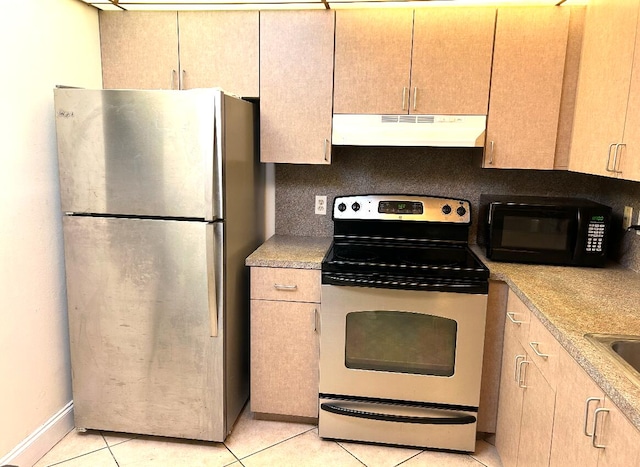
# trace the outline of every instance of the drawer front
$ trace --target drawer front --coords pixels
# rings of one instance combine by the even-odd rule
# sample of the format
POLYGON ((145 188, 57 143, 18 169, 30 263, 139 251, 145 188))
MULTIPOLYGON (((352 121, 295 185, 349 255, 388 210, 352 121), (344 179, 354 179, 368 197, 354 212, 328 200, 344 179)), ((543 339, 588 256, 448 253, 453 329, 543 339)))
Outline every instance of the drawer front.
POLYGON ((321 270, 279 268, 251 267, 251 299, 258 300, 272 300, 301 302, 320 303, 321 279, 321 270))
POLYGON ((505 328, 510 327, 517 340, 524 346, 528 348, 528 336, 531 317, 531 313, 529 309, 512 290, 509 290, 507 304, 507 314, 505 322, 505 328))
POLYGON ((559 343, 536 316, 531 315, 528 339, 528 343, 526 349, 528 354, 533 362, 538 368, 546 380, 555 391, 558 377, 558 365, 560 349, 559 343))

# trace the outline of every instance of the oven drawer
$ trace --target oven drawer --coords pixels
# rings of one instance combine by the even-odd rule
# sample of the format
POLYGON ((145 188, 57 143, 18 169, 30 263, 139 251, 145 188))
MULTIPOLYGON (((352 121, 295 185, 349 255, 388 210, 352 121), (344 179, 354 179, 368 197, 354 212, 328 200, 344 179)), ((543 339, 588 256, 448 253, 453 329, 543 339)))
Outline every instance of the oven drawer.
POLYGON ((319 412, 319 436, 323 438, 363 441, 426 448, 448 449, 458 451, 473 452, 475 448, 477 413, 457 410, 439 409, 385 402, 336 399, 321 397, 319 412))
POLYGON ((281 268, 251 267, 251 299, 258 300, 272 300, 316 303, 320 302, 321 279, 320 270, 281 268))

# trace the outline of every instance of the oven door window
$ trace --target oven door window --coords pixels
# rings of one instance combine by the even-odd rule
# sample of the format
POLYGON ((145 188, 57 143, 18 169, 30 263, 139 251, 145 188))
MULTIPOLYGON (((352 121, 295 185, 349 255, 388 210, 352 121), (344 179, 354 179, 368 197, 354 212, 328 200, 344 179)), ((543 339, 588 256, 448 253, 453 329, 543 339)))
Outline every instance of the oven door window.
POLYGON ((345 364, 347 368, 377 371, 443 376, 450 376, 454 375, 457 326, 456 321, 446 318, 418 313, 395 311, 361 311, 348 313, 346 319, 345 364))

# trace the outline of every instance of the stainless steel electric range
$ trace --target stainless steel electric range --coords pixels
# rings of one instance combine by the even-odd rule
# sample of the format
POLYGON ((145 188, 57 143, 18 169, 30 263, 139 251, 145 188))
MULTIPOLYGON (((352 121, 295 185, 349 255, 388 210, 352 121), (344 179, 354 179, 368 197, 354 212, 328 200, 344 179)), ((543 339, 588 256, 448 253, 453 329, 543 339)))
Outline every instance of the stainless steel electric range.
POLYGON ((338 196, 333 204, 334 241, 322 264, 322 297, 320 343, 320 392, 319 433, 320 437, 471 452, 475 449, 476 423, 480 390, 489 271, 468 247, 468 232, 471 221, 470 204, 467 200, 427 196, 389 195, 338 196))

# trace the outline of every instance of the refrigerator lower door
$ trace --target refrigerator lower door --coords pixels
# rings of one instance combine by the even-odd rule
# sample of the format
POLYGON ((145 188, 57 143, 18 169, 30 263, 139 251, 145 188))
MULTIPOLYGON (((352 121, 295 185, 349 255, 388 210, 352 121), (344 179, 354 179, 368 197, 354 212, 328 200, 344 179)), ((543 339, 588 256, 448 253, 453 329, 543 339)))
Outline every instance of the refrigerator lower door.
POLYGON ((224 319, 221 286, 222 224, 216 223, 164 220, 64 216, 63 220, 75 416, 76 427, 223 442, 228 430, 225 419, 224 362, 224 319))

